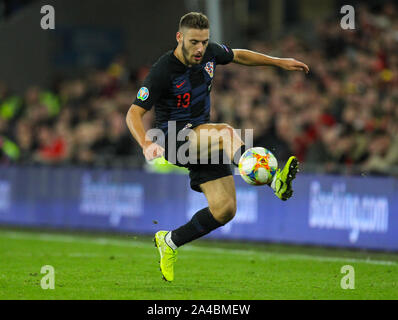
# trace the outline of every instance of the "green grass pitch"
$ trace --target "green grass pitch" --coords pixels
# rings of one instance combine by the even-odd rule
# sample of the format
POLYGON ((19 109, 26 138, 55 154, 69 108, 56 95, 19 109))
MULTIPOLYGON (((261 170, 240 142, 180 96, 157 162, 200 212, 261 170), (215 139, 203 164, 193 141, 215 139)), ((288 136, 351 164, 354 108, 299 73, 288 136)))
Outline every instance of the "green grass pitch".
POLYGON ((198 241, 180 249, 175 269, 175 282, 165 283, 161 278, 158 265, 158 253, 150 237, 140 236, 64 233, 4 229, 0 229, 0 299, 119 299, 148 300, 201 299, 217 300, 284 299, 398 299, 398 254, 390 253, 381 253, 273 244, 261 244, 212 241, 198 241), (41 267, 49 264, 55 268, 55 290, 45 290, 41 289, 41 267), (352 265, 355 271, 355 289, 343 290, 340 285, 342 277, 341 268, 345 265, 352 265))

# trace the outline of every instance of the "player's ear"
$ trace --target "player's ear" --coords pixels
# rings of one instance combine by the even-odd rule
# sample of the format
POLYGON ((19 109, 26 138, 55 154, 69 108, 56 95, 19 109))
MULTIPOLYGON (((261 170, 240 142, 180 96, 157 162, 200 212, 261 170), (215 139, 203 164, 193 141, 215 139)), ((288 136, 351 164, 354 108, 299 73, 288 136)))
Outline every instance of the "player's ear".
POLYGON ((183 33, 180 31, 178 31, 176 35, 176 39, 179 45, 183 40, 183 33))

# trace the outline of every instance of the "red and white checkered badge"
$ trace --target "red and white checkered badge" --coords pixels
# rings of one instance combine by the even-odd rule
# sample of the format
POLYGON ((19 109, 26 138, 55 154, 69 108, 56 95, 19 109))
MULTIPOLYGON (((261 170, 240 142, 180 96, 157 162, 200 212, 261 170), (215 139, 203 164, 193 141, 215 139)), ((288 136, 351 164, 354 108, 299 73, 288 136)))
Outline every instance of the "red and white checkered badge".
POLYGON ((205 67, 206 72, 208 73, 211 78, 213 78, 214 74, 214 63, 212 62, 208 62, 205 67))

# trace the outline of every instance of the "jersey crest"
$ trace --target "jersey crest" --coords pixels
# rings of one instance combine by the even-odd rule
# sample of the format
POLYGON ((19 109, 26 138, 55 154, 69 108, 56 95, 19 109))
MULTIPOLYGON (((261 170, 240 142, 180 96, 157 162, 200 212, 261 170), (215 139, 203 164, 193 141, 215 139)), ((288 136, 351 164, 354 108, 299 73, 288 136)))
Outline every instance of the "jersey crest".
POLYGON ((208 73, 211 78, 213 78, 214 74, 214 63, 212 62, 208 62, 205 67, 206 72, 208 73))

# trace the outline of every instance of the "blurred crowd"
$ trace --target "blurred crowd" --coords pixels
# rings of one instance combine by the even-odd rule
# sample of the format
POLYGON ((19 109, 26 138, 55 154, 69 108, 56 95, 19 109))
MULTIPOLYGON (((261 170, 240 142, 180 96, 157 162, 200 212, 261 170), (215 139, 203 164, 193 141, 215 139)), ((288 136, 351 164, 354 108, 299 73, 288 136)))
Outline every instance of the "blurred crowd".
POLYGON ((331 172, 340 172, 362 174, 397 174, 398 158, 398 12, 395 4, 389 3, 373 12, 364 6, 356 6, 356 30, 343 30, 335 17, 329 20, 316 23, 314 31, 315 38, 310 41, 305 41, 296 36, 287 36, 274 43, 252 42, 251 49, 282 57, 292 57, 308 64, 311 70, 309 75, 299 72, 289 72, 275 68, 249 68, 236 65, 223 69, 213 100, 213 115, 215 120, 228 122, 239 128, 254 128, 254 146, 267 146, 280 160, 286 160, 292 154, 296 154, 307 169, 331 172))
MULTIPOLYGON (((0 84, 0 144, 2 148, 2 162, 14 162, 24 164, 43 164, 121 166, 143 164, 144 158, 136 156, 142 154, 138 146, 130 135, 126 126, 125 118, 136 92, 136 81, 130 81, 130 75, 123 58, 118 58, 105 70, 96 70, 88 73, 88 77, 56 82, 54 90, 44 90, 35 86, 29 87, 23 97, 9 95, 6 87, 0 84)), ((151 122, 151 117, 145 117, 151 122)), ((149 128, 151 123, 146 123, 149 128)))
MULTIPOLYGON (((264 146, 271 150, 282 163, 292 154, 297 155, 305 167, 328 172, 349 172, 367 174, 391 174, 398 165, 398 9, 391 2, 373 12, 364 6, 356 8, 356 30, 343 30, 336 18, 316 23, 311 40, 295 35, 288 35, 275 42, 253 41, 248 49, 282 57, 292 57, 308 64, 311 70, 308 75, 298 72, 290 72, 274 68, 252 68, 231 64, 217 69, 212 96, 211 121, 228 123, 237 129, 254 128, 254 146, 264 146)), ((144 161, 141 150, 130 134, 125 123, 125 116, 148 70, 147 66, 133 73, 128 69, 123 58, 118 58, 105 70, 96 70, 81 78, 60 81, 50 90, 31 86, 22 97, 13 95, 5 84, 0 84, 0 143, 2 163, 38 163, 70 165, 142 165, 144 161)), ((144 117, 146 129, 153 126, 154 115, 153 110, 144 117)))

